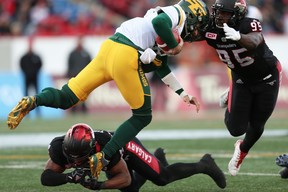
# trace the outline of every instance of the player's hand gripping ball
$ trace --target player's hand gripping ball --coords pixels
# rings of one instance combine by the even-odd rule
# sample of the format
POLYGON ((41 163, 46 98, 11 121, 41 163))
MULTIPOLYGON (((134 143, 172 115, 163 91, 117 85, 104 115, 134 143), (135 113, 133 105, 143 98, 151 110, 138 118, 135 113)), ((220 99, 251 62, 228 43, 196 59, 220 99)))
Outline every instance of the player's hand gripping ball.
MULTIPOLYGON (((157 46, 162 50, 166 52, 170 50, 170 49, 164 41, 158 36, 157 35, 156 40, 157 46)), ((174 36, 174 37, 179 44, 181 40, 181 38, 179 34, 178 31, 174 30, 172 32, 174 36)))

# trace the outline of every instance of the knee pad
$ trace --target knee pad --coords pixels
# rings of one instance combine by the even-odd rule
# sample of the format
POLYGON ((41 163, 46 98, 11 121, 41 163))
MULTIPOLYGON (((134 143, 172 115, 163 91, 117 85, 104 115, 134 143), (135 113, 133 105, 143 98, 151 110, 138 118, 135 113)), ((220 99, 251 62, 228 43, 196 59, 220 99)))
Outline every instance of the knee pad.
POLYGON ((152 120, 152 112, 151 108, 143 109, 139 108, 141 109, 133 109, 132 112, 133 115, 132 116, 128 121, 139 131, 140 131, 149 124, 152 120))
POLYGON ((143 127, 145 127, 150 124, 150 123, 152 120, 152 115, 151 114, 149 115, 142 116, 134 115, 133 114, 134 118, 138 119, 141 123, 143 127))
POLYGON ((240 125, 233 125, 226 123, 226 126, 231 136, 236 137, 240 136, 246 133, 247 129, 248 126, 240 125))

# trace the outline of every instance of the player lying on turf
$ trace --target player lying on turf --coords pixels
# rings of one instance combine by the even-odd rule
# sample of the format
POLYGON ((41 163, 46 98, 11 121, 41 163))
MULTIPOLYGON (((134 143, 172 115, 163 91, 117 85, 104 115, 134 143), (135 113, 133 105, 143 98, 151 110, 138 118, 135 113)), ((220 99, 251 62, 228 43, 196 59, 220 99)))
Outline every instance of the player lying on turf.
POLYGON ((223 173, 214 161, 210 154, 206 154, 201 158, 199 162, 191 163, 176 163, 168 165, 163 149, 159 148, 155 151, 154 155, 147 150, 136 137, 132 140, 120 151, 115 154, 107 166, 105 172, 108 179, 104 181, 100 181, 92 176, 94 169, 97 165, 96 161, 91 161, 95 155, 112 137, 111 133, 104 131, 93 131, 89 125, 80 123, 72 126, 65 135, 54 138, 50 144, 48 149, 50 157, 41 176, 41 181, 44 186, 57 186, 69 183, 78 183, 87 188, 92 190, 109 189, 120 189, 120 191, 127 191, 131 192, 138 191, 144 183, 148 180, 159 186, 163 186, 175 181, 189 177, 196 174, 205 174, 212 178, 217 185, 221 188, 226 188, 226 180, 223 173), (73 169, 72 172, 63 172, 67 169, 73 169))

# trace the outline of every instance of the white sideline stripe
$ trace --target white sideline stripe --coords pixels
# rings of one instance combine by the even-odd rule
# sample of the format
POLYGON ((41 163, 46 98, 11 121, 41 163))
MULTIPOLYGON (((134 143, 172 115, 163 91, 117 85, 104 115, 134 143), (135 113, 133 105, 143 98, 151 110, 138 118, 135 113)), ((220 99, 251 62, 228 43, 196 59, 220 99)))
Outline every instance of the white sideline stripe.
POLYGON ((249 172, 245 173, 239 173, 241 172, 237 173, 237 175, 235 176, 230 176, 232 175, 228 172, 224 172, 224 174, 232 177, 237 177, 239 175, 248 176, 270 176, 268 177, 273 176, 275 176, 280 177, 280 176, 279 174, 269 173, 253 173, 249 172))
MULTIPOLYGON (((44 165, 44 163, 37 163, 36 161, 36 164, 26 164, 10 165, 0 165, 0 169, 43 169, 44 165)), ((249 176, 258 176, 275 177, 280 177, 280 175, 279 174, 269 173, 256 173, 248 172, 240 173, 240 172, 236 175, 249 176)), ((224 172, 224 174, 228 176, 234 177, 236 176, 231 176, 229 172, 224 172)))
MULTIPOLYGON (((189 139, 199 139, 220 138, 232 138, 227 130, 221 129, 212 129, 190 130, 186 130, 176 129, 174 130, 144 130, 139 133, 137 137, 143 140, 166 140, 189 139)), ((53 133, 26 133, 4 134, 0 135, 0 148, 15 147, 40 146, 38 147, 48 146, 52 139, 57 136, 66 134, 62 132, 55 132, 53 133)), ((266 130, 263 135, 263 137, 283 136, 288 135, 288 130, 266 130)))

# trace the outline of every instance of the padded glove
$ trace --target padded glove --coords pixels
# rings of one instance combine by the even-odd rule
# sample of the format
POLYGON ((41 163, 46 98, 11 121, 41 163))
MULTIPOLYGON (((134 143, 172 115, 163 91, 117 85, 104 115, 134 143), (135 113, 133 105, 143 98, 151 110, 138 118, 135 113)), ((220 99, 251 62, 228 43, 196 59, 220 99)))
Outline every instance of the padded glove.
POLYGON ((85 176, 86 175, 84 170, 82 169, 84 168, 76 168, 75 170, 71 172, 66 174, 66 179, 68 183, 80 183, 80 182, 85 176))
POLYGON ((151 63, 156 57, 156 53, 150 48, 148 48, 141 54, 140 59, 141 60, 143 64, 147 64, 151 63))
POLYGON ((225 23, 223 25, 223 29, 225 33, 226 37, 226 39, 230 39, 234 41, 239 41, 241 38, 240 32, 235 30, 236 29, 234 29, 230 27, 225 23))
POLYGON ((96 178, 91 178, 91 177, 87 179, 81 180, 80 184, 84 187, 88 189, 95 190, 100 190, 103 183, 104 182, 98 182, 96 178))

